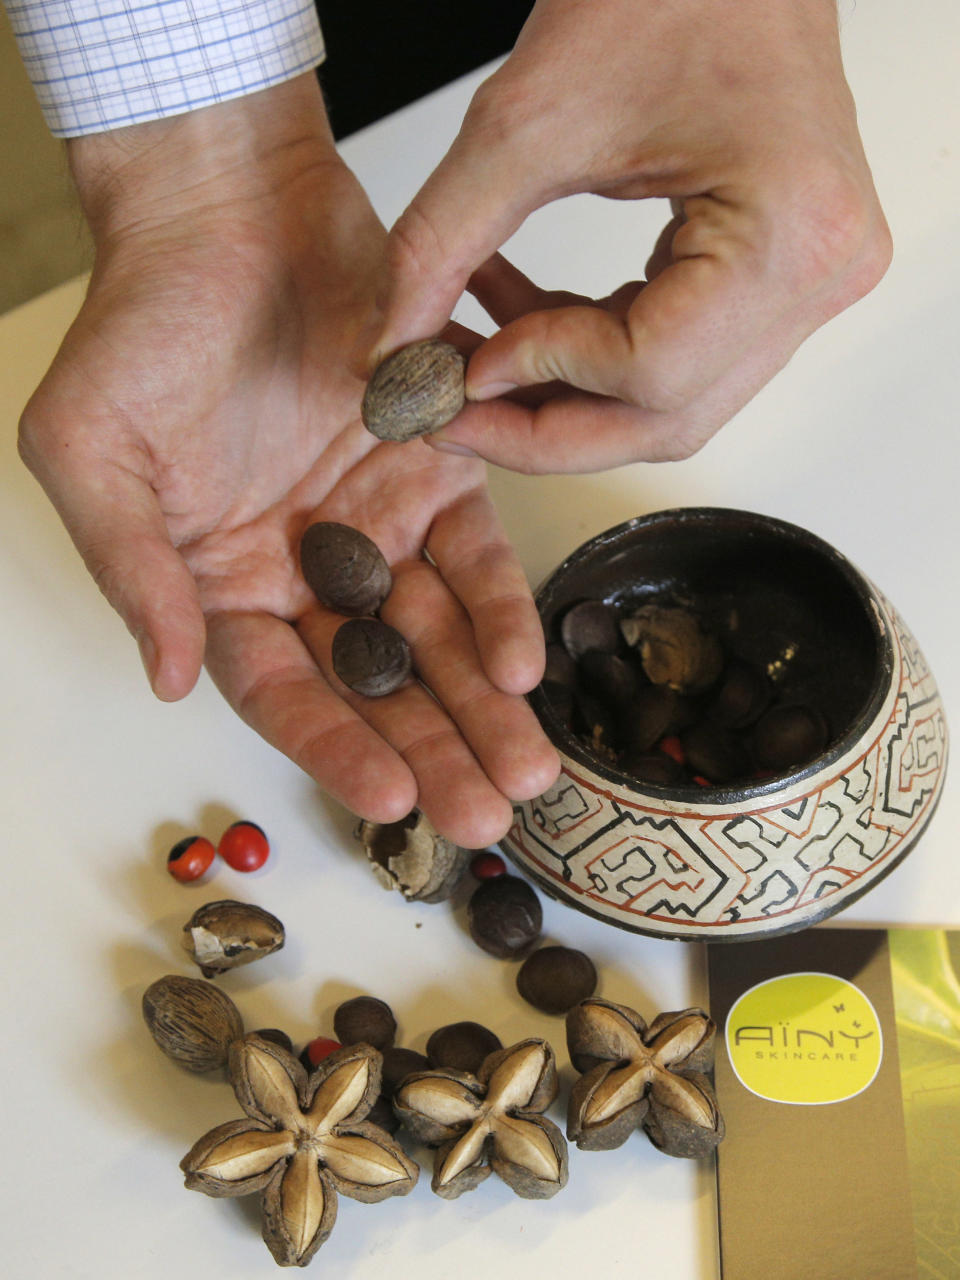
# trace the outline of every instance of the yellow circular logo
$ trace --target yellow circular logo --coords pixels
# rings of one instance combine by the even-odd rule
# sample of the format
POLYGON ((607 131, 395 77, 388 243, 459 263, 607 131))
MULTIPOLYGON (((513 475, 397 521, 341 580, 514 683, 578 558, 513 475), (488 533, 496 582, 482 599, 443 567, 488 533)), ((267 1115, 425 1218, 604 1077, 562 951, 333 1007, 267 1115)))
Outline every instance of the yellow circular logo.
POLYGON ((725 1031, 728 1056, 739 1081, 754 1094, 776 1102, 813 1105, 839 1102, 859 1094, 873 1082, 882 1060, 882 1030, 875 1011, 867 997, 854 984, 833 975, 818 973, 797 973, 766 980, 744 993, 729 1011, 725 1031))

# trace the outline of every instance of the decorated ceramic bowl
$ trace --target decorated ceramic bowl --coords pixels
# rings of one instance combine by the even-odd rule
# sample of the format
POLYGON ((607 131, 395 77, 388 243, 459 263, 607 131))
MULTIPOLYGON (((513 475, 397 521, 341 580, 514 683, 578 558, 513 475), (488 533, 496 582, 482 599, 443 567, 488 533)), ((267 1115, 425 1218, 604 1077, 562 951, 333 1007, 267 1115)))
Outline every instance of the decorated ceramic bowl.
POLYGON ((626 614, 649 601, 692 608, 701 616, 724 620, 737 650, 779 682, 786 674, 830 723, 825 747, 798 767, 725 786, 637 781, 569 726, 542 686, 531 695, 532 705, 562 757, 562 774, 548 792, 517 807, 515 824, 503 843, 509 856, 550 894, 596 917, 633 931, 665 938, 739 941, 802 929, 840 911, 888 874, 915 845, 935 809, 944 782, 948 732, 938 689, 914 638, 885 597, 839 552, 808 531, 766 516, 728 509, 688 508, 642 516, 599 535, 573 552, 543 584, 536 598, 548 639, 557 638, 564 614, 582 599, 600 599, 626 614))

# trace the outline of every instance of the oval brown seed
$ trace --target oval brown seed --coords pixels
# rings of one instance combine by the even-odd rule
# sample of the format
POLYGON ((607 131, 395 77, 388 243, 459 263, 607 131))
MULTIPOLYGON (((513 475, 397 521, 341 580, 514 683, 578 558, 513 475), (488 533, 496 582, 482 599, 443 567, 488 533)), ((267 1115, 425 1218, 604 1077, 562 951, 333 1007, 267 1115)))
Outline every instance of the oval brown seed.
POLYGON ((502 1048, 502 1043, 495 1033, 478 1023, 471 1021, 462 1021, 438 1028, 429 1038, 426 1049, 431 1067, 458 1070, 476 1074, 486 1057, 502 1048))
POLYGON ((537 895, 528 883, 516 876, 504 875, 481 883, 471 896, 468 905, 468 923, 472 938, 482 949, 499 958, 512 958, 524 954, 538 938, 542 927, 542 909, 537 895))
POLYGON ((455 417, 464 404, 465 359, 455 347, 443 341, 431 339, 405 346, 383 361, 374 372, 366 388, 361 409, 362 420, 369 431, 382 440, 401 442, 438 430, 455 417))
POLYGON ((829 731, 823 716, 813 707, 796 704, 775 706, 766 711, 754 727, 752 743, 755 761, 759 767, 781 771, 807 762, 822 752, 828 743, 829 731))
POLYGON ((566 611, 561 623, 561 640, 568 653, 575 659, 581 658, 586 652, 595 651, 614 653, 620 649, 621 640, 617 611, 599 600, 584 600, 574 605, 566 611))
POLYGON ((379 697, 391 693, 402 685, 412 671, 412 661, 409 648, 401 633, 375 618, 356 618, 343 623, 334 635, 332 650, 332 659, 334 670, 343 683, 356 692, 369 697, 379 697))
POLYGON ((333 1024, 335 1037, 343 1046, 363 1042, 382 1052, 393 1044, 397 1028, 396 1020, 390 1007, 382 1000, 369 996, 358 996, 342 1003, 334 1013, 333 1024))
POLYGON ((549 1014, 565 1013, 574 1006, 594 993, 597 983, 597 972, 590 958, 584 952, 562 946, 547 946, 533 952, 522 964, 517 976, 517 987, 520 995, 537 1009, 549 1014))
POLYGON ((406 1077, 416 1071, 428 1070, 431 1064, 426 1056, 412 1049, 396 1046, 392 1046, 383 1051, 382 1060, 382 1079, 381 1090, 383 1096, 390 1098, 406 1077))
POLYGON ((322 521, 311 524, 303 534, 300 544, 300 563, 304 578, 321 603, 337 612, 353 616, 374 614, 387 597, 392 587, 391 571, 381 551, 369 537, 352 527, 334 521, 322 521))

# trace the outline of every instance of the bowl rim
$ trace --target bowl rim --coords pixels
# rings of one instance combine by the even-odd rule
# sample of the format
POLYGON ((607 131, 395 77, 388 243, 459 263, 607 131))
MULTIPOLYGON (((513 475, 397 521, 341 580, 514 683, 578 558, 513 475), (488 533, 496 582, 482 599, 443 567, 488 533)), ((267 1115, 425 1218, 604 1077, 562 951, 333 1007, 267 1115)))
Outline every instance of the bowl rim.
POLYGON ((846 730, 816 757, 801 766, 754 782, 729 786, 668 785, 643 783, 592 755, 573 732, 562 723, 540 684, 528 695, 530 704, 553 744, 581 768, 589 770, 641 804, 646 799, 671 802, 690 808, 700 809, 768 798, 807 782, 825 770, 830 769, 855 748, 880 714, 888 695, 895 664, 894 638, 881 595, 862 571, 830 543, 813 532, 781 518, 732 507, 673 507, 631 518, 593 536, 569 553, 539 586, 533 596, 542 622, 545 602, 567 572, 630 534, 668 524, 715 524, 718 520, 746 523, 821 555, 847 582, 859 602, 876 646, 876 660, 868 695, 846 730))

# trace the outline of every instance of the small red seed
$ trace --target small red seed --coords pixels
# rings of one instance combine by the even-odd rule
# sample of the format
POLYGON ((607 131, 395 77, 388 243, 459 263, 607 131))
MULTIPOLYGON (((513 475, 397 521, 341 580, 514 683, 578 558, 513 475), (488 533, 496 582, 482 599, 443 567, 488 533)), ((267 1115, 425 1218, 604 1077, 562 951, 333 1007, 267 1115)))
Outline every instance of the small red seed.
POLYGON ((321 1036, 313 1039, 306 1045, 302 1056, 306 1059, 310 1066, 315 1067, 329 1055, 342 1047, 340 1043, 333 1039, 321 1036))
POLYGON ((699 774, 693 775, 693 780, 698 786, 705 787, 711 787, 713 784, 709 779, 699 774))
POLYGON ((198 879, 210 868, 215 856, 215 851, 211 842, 202 836, 191 835, 178 842, 170 851, 167 860, 167 868, 171 876, 180 882, 187 883, 198 879))
POLYGON ((487 851, 476 854, 470 863, 470 871, 477 880, 486 880, 498 877, 506 874, 506 863, 501 856, 492 852, 487 851))
POLYGON ((218 852, 225 862, 235 870, 242 872, 251 872, 260 868, 267 860, 269 853, 269 842, 263 830, 254 823, 247 821, 240 821, 233 824, 223 833, 218 846, 218 852))
POLYGON ((659 750, 670 757, 679 765, 684 766, 686 763, 686 753, 679 737, 672 735, 668 735, 659 740, 658 747, 659 750))

